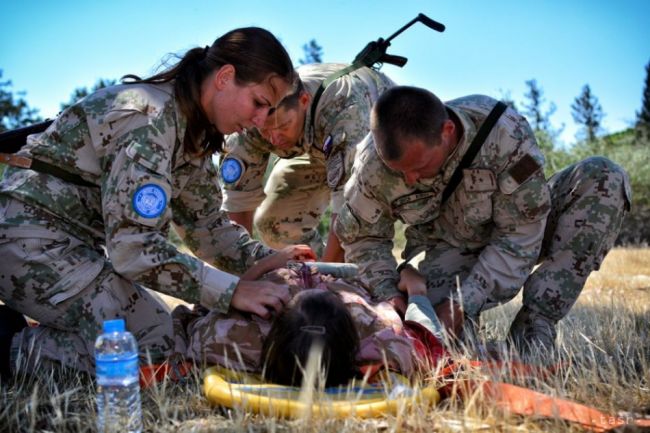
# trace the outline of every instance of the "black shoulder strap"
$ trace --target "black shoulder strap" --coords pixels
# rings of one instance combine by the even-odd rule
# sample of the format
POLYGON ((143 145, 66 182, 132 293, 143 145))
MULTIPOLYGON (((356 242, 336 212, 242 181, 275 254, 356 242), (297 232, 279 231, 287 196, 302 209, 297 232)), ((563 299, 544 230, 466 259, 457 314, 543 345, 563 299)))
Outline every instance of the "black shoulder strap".
POLYGON ((9 154, 18 152, 26 142, 27 136, 33 134, 40 133, 46 130, 53 122, 53 120, 49 119, 42 122, 20 128, 7 131, 0 133, 0 151, 9 154))
POLYGON ((356 70, 366 65, 355 62, 350 65, 330 75, 323 80, 315 93, 313 98, 311 102, 311 107, 310 114, 311 112, 310 124, 312 131, 315 124, 315 116, 318 103, 320 98, 325 90, 331 83, 339 78, 356 70))
POLYGON ((80 176, 76 174, 68 172, 56 166, 37 160, 32 160, 31 166, 29 168, 35 171, 51 175, 70 183, 74 184, 78 186, 87 187, 98 187, 94 184, 85 180, 80 176))
POLYGON ((493 108, 484 121, 458 166, 454 172, 442 194, 442 198, 441 205, 444 204, 454 191, 462 179, 463 175, 463 170, 469 166, 474 159, 489 134, 502 114, 507 109, 507 104, 499 101, 493 108))

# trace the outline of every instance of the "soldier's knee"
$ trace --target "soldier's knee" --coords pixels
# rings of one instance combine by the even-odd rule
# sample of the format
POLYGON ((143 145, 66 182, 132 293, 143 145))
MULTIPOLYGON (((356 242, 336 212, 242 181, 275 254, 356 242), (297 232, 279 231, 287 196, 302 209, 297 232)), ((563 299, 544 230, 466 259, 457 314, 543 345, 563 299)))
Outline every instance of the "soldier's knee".
POLYGON ((595 179, 605 176, 609 173, 621 170, 620 167, 609 159, 603 156, 593 156, 586 158, 577 163, 577 168, 583 177, 595 179))
POLYGON ((578 163, 578 169, 581 174, 583 179, 594 183, 598 185, 598 190, 607 193, 607 198, 621 203, 620 209, 629 210, 631 201, 631 188, 628 174, 622 167, 604 156, 592 156, 578 163))

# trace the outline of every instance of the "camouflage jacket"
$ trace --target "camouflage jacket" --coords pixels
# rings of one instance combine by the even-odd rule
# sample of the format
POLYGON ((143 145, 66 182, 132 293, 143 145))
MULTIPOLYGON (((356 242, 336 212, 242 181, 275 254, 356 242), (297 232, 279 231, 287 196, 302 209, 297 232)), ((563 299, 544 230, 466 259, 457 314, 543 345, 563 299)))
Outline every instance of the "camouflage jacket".
MULTIPOLYGON (((336 80, 322 93, 315 112, 315 122, 311 118, 311 104, 307 108, 303 137, 297 145, 287 150, 276 148, 262 137, 256 129, 240 134, 233 134, 227 138, 226 158, 236 158, 243 168, 243 172, 240 178, 234 182, 224 184, 224 209, 230 212, 241 212, 255 209, 264 200, 263 179, 271 152, 281 158, 291 158, 308 153, 312 163, 326 166, 328 185, 332 191, 332 207, 336 214, 342 203, 343 187, 350 174, 354 160, 356 146, 369 131, 370 112, 373 104, 382 92, 395 85, 392 81, 382 73, 363 67, 336 80)), ((329 76, 347 66, 343 64, 309 64, 297 69, 307 92, 313 97, 321 83, 329 76)))
MULTIPOLYGON (((252 240, 244 229, 232 223, 220 209, 222 198, 216 170, 209 157, 193 158, 184 153, 182 144, 186 125, 173 96, 172 84, 159 85, 137 84, 116 86, 99 90, 63 112, 44 133, 30 136, 20 154, 40 160, 82 177, 97 187, 85 187, 66 182, 53 175, 17 168, 8 168, 0 186, 0 192, 47 211, 53 217, 48 222, 99 248, 105 247, 110 261, 116 272, 151 289, 223 311, 227 310, 239 277, 219 270, 215 266, 234 273, 242 273, 258 259, 270 253, 269 249, 252 240), (167 240, 170 224, 174 225, 188 247, 198 257, 182 252, 167 240)), ((6 228, 8 237, 14 228, 6 228)))
POLYGON ((407 225, 406 234, 407 244, 402 258, 409 259, 437 242, 445 242, 454 247, 470 251, 480 251, 479 261, 460 286, 480 285, 486 294, 496 287, 520 287, 538 258, 550 204, 550 192, 543 173, 544 158, 537 145, 532 131, 526 120, 510 108, 505 112, 487 137, 476 158, 463 173, 463 179, 447 202, 441 206, 441 195, 481 124, 496 102, 489 97, 474 95, 447 102, 447 108, 457 115, 463 127, 463 133, 455 150, 434 178, 422 179, 414 186, 408 186, 401 175, 388 169, 378 156, 370 133, 360 145, 352 176, 345 186, 345 204, 335 224, 335 230, 346 252, 346 261, 357 263, 368 283, 380 298, 390 298, 397 294, 396 261, 392 253, 395 221, 399 219, 407 225))

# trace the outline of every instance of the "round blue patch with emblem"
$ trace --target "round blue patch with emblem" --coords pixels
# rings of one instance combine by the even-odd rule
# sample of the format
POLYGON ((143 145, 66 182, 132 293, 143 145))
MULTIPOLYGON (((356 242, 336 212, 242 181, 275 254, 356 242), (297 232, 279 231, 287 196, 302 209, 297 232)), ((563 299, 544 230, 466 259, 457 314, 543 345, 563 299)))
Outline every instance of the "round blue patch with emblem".
POLYGON ((237 159, 230 157, 226 157, 221 165, 221 175, 224 182, 229 184, 237 182, 241 178, 243 171, 243 166, 241 162, 237 159))
POLYGON ((147 218, 155 218, 161 215, 164 211, 166 206, 167 198, 166 194, 162 187, 156 184, 146 184, 139 187, 134 193, 132 202, 135 212, 142 217, 147 218))

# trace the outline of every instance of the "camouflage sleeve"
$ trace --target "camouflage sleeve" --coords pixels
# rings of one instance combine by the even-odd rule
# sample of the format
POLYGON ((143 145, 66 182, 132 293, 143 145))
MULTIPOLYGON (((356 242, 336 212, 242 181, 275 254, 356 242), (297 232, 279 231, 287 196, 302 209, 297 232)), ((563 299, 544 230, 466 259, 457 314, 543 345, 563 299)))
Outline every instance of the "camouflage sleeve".
POLYGON ((543 173, 544 158, 537 146, 533 132, 524 118, 510 110, 502 116, 495 140, 503 151, 499 158, 503 163, 495 170, 497 187, 492 197, 492 216, 494 227, 490 241, 482 251, 476 264, 466 279, 462 282, 461 289, 465 311, 470 315, 478 315, 490 293, 516 293, 528 277, 539 256, 548 214, 550 210, 550 191, 543 173))
POLYGON ((332 213, 339 213, 343 202, 343 188, 351 173, 355 157, 357 144, 367 135, 370 129, 370 113, 372 106, 372 101, 367 91, 362 91, 363 87, 358 89, 353 86, 346 92, 338 92, 336 97, 325 102, 319 110, 317 130, 322 131, 323 142, 322 146, 327 158, 326 168, 328 185, 332 192, 332 213))
MULTIPOLYGON (((218 183, 216 169, 210 160, 206 159, 200 169, 195 168, 187 177, 187 183, 183 186, 180 196, 172 201, 174 214, 173 219, 179 233, 190 250, 200 258, 211 264, 234 274, 242 274, 258 260, 272 253, 272 250, 257 241, 251 239, 248 232, 241 226, 232 222, 220 207, 221 199, 221 191, 218 183)), ((194 167, 190 165, 185 167, 194 167)))
POLYGON ((346 262, 356 263, 359 267, 359 272, 368 286, 373 288, 373 295, 381 299, 388 299, 399 294, 397 287, 399 276, 396 270, 397 263, 392 253, 395 221, 388 203, 381 193, 380 175, 375 177, 378 168, 375 161, 369 161, 366 150, 373 146, 371 137, 369 134, 362 144, 361 154, 355 163, 353 173, 345 185, 345 201, 335 222, 335 231, 345 252, 346 262))
MULTIPOLYGON (((192 303, 200 303, 206 307, 226 311, 239 279, 181 251, 166 239, 172 216, 170 202, 175 200, 172 196, 172 182, 180 181, 171 177, 171 143, 175 143, 174 128, 159 129, 149 124, 132 130, 115 139, 122 143, 104 180, 102 190, 102 205, 106 230, 106 246, 108 255, 116 272, 148 288, 171 295, 192 303)), ((206 197, 218 190, 218 185, 209 185, 212 177, 203 191, 206 197)), ((209 207, 205 205, 204 211, 208 211, 209 207)))
POLYGON ((265 197, 263 189, 263 178, 268 164, 270 152, 268 145, 255 130, 247 132, 229 135, 226 139, 225 154, 220 163, 219 181, 223 187, 224 197, 222 208, 228 212, 244 212, 256 209, 265 197))

